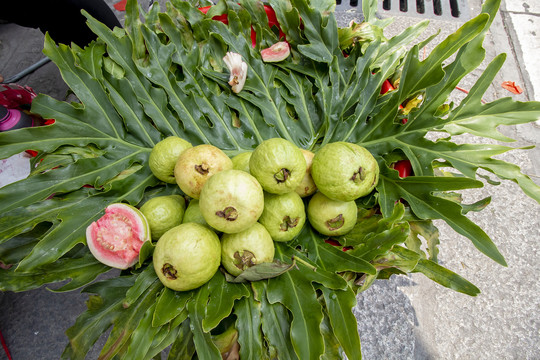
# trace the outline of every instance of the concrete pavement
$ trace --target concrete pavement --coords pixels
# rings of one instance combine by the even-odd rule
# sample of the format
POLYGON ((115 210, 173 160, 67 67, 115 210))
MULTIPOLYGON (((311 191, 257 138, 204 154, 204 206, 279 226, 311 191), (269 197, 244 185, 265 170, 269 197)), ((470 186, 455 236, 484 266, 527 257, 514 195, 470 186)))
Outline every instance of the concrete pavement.
MULTIPOLYGON (((536 278, 540 270, 538 242, 540 238, 540 205, 525 196, 514 183, 504 182, 498 187, 490 186, 464 194, 468 203, 492 195, 492 201, 485 211, 470 215, 491 237, 506 258, 509 267, 501 267, 477 251, 468 240, 458 235, 445 224, 439 223, 441 244, 439 259, 442 264, 473 282, 483 293, 474 298, 448 290, 417 274, 407 277, 394 277, 389 281, 380 281, 367 291, 358 296, 358 304, 355 310, 362 342, 364 358, 369 360, 390 359, 540 359, 540 285, 536 278)), ((63 334, 85 307, 86 296, 78 293, 56 294, 40 289, 22 294, 5 293, 0 298, 0 327, 15 359, 58 359, 68 338, 63 334)), ((484 98, 489 101, 505 96, 512 96, 517 100, 540 100, 538 53, 540 30, 540 4, 535 0, 505 0, 486 39, 487 61, 503 51, 508 54, 507 61, 484 98), (525 90, 522 95, 513 95, 499 85, 503 81, 514 81, 525 90)), ((19 71, 42 57, 40 50, 43 37, 39 31, 21 28, 11 24, 0 25, 0 74, 7 76, 19 71)), ((53 64, 49 64, 19 82, 60 99, 64 98, 67 90, 53 64)), ((515 163, 536 180, 540 179, 540 150, 519 151, 504 154, 498 158, 515 163)), ((529 124, 502 130, 518 141, 511 146, 539 145, 540 141, 540 124, 529 124)), ((440 40, 457 29, 462 22, 433 20, 425 36, 441 28, 440 40)), ((390 36, 419 21, 419 17, 399 16, 387 31, 390 36)), ((0 187, 4 179, 12 180, 25 174, 21 169, 24 158, 0 175, 0 187)), ((358 15, 354 10, 339 11, 338 17, 342 26, 358 15)), ((459 84, 462 88, 469 89, 485 65, 459 84)), ((480 0, 469 0, 470 14, 474 17, 480 10, 480 0)), ((479 140, 466 136, 465 141, 474 142, 479 140)), ((97 359, 97 351, 87 357, 97 359)), ((6 170, 6 163, 0 163, 2 170, 6 170)), ((0 360, 6 358, 0 350, 0 360)), ((456 99, 463 95, 456 92, 456 99)))

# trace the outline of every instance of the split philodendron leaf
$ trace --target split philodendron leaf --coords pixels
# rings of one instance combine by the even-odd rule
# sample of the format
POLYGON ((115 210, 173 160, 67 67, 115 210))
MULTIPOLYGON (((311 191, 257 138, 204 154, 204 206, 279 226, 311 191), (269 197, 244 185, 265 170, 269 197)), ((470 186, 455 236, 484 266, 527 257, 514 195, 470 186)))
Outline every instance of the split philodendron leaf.
MULTIPOLYGON (((363 0, 362 8, 367 25, 352 24, 349 29, 339 30, 334 12, 335 1, 271 0, 265 7, 254 1, 223 1, 203 13, 188 2, 172 1, 161 14, 157 2, 149 13, 140 14, 136 0, 127 0, 125 27, 112 30, 86 14, 89 26, 99 39, 83 49, 56 44, 47 34, 43 48, 81 103, 66 103, 41 94, 32 102, 32 111, 56 122, 51 125, 0 133, 0 159, 31 149, 38 151, 30 177, 0 189, 0 261, 13 267, 0 270, 0 291, 26 291, 47 284, 65 281, 59 292, 83 287, 90 294, 89 307, 66 332, 70 340, 62 357, 83 360, 95 342, 110 329, 101 356, 129 359, 154 357, 171 344, 171 357, 222 359, 211 336, 232 324, 237 328, 240 357, 258 359, 270 357, 310 359, 333 356, 327 343, 338 344, 349 359, 359 359, 361 352, 356 319, 351 309, 356 302, 356 291, 365 290, 376 279, 398 272, 420 272, 446 287, 474 296, 480 289, 436 262, 437 247, 443 243, 432 223, 439 218, 473 243, 478 250, 502 265, 506 262, 489 236, 466 215, 467 205, 441 194, 485 186, 475 178, 479 169, 503 180, 515 181, 527 195, 540 202, 540 189, 516 166, 493 157, 513 149, 504 145, 454 143, 453 136, 465 133, 501 141, 510 141, 496 127, 536 121, 540 114, 539 102, 515 102, 510 97, 482 104, 482 97, 506 59, 502 54, 483 66, 485 51, 481 44, 498 10, 499 0, 485 0, 481 13, 438 44, 422 62, 418 52, 430 41, 416 41, 428 24, 422 21, 389 40, 382 33, 387 21, 376 18, 377 0, 363 0), (122 202, 137 206, 150 197, 178 194, 178 187, 159 180, 148 165, 153 147, 172 135, 195 145, 209 144, 232 156, 253 150, 248 171, 269 167, 263 178, 279 187, 299 176, 293 192, 305 174, 307 162, 296 155, 298 147, 315 152, 330 143, 345 142, 360 145, 372 154, 381 172, 374 190, 357 200, 358 206, 374 207, 377 213, 364 214, 341 241, 348 252, 326 243, 313 224, 303 226, 301 232, 289 242, 275 242, 274 261, 295 265, 283 271, 272 262, 253 266, 243 272, 251 284, 229 282, 221 270, 195 290, 179 292, 164 288, 157 276, 176 270, 177 281, 196 267, 180 270, 171 258, 154 269, 144 255, 129 272, 88 285, 109 268, 95 260, 85 243, 85 228, 102 217, 106 205, 122 202), (223 59, 229 51, 240 55, 246 70, 242 91, 229 85, 231 73, 223 59), (462 79, 481 65, 483 70, 467 96, 458 104, 447 100, 462 79), (277 63, 264 63, 260 51, 284 39, 289 43, 291 55, 277 63), (253 159, 257 146, 272 138, 286 139, 295 149, 279 155, 274 146, 265 151, 272 159, 253 159), (414 175, 401 179, 391 165, 397 157, 409 159, 414 175), (398 88, 380 95, 384 82, 399 76, 398 88), (435 169, 441 161, 457 176, 436 176, 435 169), (422 101, 403 112, 399 106, 422 93, 422 101), (435 129, 447 135, 435 142, 426 139, 426 134, 435 129), (278 184, 274 176, 281 168, 290 171, 286 181, 278 184), (279 163, 290 158, 293 164, 279 163)), ((214 195, 199 205, 206 218, 228 225, 237 223, 258 197, 260 213, 248 214, 249 223, 263 212, 263 191, 261 187, 246 195, 245 189, 237 190, 249 204, 226 204, 214 195), (238 219, 230 222, 214 214, 230 206, 238 210, 238 219)), ((320 219, 322 224, 341 215, 345 229, 349 213, 341 211, 320 219)), ((369 166, 354 163, 348 179, 369 166)), ((154 261, 161 251, 150 244, 143 246, 147 255, 154 251, 154 261)), ((208 261, 185 260, 206 267, 208 261)), ((340 172, 337 161, 329 171, 340 172)))

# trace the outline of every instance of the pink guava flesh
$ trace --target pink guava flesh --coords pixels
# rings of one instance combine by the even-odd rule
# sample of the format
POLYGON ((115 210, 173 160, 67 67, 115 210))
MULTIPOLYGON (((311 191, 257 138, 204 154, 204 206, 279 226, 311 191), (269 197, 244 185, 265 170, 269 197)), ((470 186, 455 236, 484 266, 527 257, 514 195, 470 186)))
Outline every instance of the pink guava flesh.
POLYGON ((148 240, 148 232, 146 220, 142 214, 136 209, 124 204, 114 204, 109 206, 105 210, 105 215, 89 226, 86 232, 87 241, 89 249, 96 259, 104 264, 115 268, 126 269, 134 265, 138 260, 140 250, 144 242, 148 240))
POLYGON ((264 62, 278 62, 286 59, 290 54, 290 48, 288 42, 282 41, 272 45, 268 48, 261 50, 261 57, 264 62))

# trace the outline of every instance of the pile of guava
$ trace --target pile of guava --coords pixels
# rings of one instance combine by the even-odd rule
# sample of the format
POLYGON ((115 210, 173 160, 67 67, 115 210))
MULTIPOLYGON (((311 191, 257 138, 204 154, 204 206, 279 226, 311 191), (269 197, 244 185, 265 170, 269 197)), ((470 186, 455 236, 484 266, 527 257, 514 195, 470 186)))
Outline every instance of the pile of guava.
POLYGON ((149 167, 157 178, 168 183, 176 183, 183 195, 169 195, 150 198, 139 209, 123 204, 114 204, 107 207, 105 215, 87 228, 87 240, 91 251, 97 259, 110 266, 125 269, 136 264, 142 244, 146 241, 154 241, 153 264, 156 274, 165 286, 176 291, 185 291, 197 288, 209 281, 222 265, 223 270, 235 278, 253 266, 274 261, 274 242, 292 241, 308 223, 322 235, 330 237, 343 235, 352 230, 357 220, 356 199, 369 195, 374 189, 379 179, 379 164, 369 151, 356 144, 344 142, 330 143, 320 147, 315 153, 302 149, 282 138, 274 138, 263 141, 251 152, 241 153, 231 158, 216 146, 205 144, 195 146, 180 138, 172 136, 161 141, 153 148, 149 160, 149 167))

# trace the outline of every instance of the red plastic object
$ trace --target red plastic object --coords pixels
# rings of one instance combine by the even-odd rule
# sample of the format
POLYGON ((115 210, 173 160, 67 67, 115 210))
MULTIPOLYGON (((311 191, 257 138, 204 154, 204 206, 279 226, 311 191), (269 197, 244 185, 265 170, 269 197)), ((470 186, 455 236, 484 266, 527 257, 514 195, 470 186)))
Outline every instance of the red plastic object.
POLYGON ((387 93, 387 92, 395 90, 395 89, 392 85, 389 80, 385 80, 381 88, 380 94, 382 95, 383 94, 387 93))
POLYGON ((5 353, 6 353, 8 360, 12 360, 12 358, 6 343, 4 338, 0 330, 0 340, 5 353))
POLYGON ((121 0, 113 5, 116 10, 121 11, 125 11, 126 5, 127 0, 121 0))
MULTIPOLYGON (((29 109, 33 100, 37 95, 33 89, 27 86, 23 86, 16 84, 1 84, 0 89, 0 106, 10 109, 15 109, 23 111, 29 109)), ((34 118, 34 124, 40 124, 47 125, 54 124, 55 120, 53 119, 42 120, 38 115, 29 114, 34 118)), ((35 157, 38 153, 33 150, 25 150, 31 157, 35 157)))
POLYGON ((399 177, 404 178, 413 175, 412 166, 409 160, 399 160, 401 161, 397 161, 394 165, 394 169, 398 171, 398 173, 399 177))
MULTIPOLYGON (((341 247, 342 245, 336 240, 329 238, 324 240, 326 241, 325 242, 333 246, 341 247)), ((344 247, 342 247, 342 251, 347 251, 352 249, 352 247, 348 246, 344 247)))
MULTIPOLYGON (((282 31, 280 27, 274 10, 268 5, 264 5, 264 9, 268 18, 268 23, 270 27, 275 26, 279 29, 279 35, 280 39, 285 38, 285 34, 282 31)), ((214 20, 219 21, 227 25, 228 25, 228 17, 226 13, 221 15, 217 15, 211 18, 214 20)), ((251 34, 252 46, 255 47, 256 45, 256 33, 252 26, 251 29, 251 34)), ((200 11, 206 14, 212 6, 208 6, 199 8, 200 11)))
POLYGON ((32 101, 37 95, 34 90, 27 86, 23 86, 16 84, 1 84, 0 91, 0 106, 10 109, 17 109, 22 110, 21 106, 29 105, 32 101))

